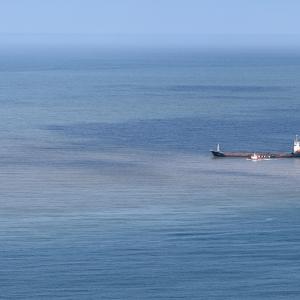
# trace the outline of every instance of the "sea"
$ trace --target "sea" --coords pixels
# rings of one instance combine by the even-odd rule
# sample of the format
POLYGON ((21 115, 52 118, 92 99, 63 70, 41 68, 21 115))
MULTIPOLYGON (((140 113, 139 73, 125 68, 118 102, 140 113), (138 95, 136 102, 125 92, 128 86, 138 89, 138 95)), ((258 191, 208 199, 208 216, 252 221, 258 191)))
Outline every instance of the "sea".
POLYGON ((275 151, 291 152, 294 136, 300 133, 300 54, 296 51, 281 50, 177 49, 125 49, 94 47, 31 47, 0 48, 0 299, 137 299, 300 299, 300 159, 274 159, 254 162, 246 159, 216 159, 208 152, 219 143, 222 150, 275 151))

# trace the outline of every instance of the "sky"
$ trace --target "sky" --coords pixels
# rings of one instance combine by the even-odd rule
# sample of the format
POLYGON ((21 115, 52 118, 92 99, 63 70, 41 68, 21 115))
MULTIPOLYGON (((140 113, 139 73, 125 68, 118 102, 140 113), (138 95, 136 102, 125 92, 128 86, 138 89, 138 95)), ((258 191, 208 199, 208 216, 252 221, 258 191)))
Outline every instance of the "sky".
POLYGON ((300 0, 0 0, 0 40, 37 41, 59 41, 57 42, 76 40, 86 42, 117 43, 172 44, 233 44, 237 43, 246 44, 298 44, 300 33, 300 20, 299 16, 300 6, 300 0))

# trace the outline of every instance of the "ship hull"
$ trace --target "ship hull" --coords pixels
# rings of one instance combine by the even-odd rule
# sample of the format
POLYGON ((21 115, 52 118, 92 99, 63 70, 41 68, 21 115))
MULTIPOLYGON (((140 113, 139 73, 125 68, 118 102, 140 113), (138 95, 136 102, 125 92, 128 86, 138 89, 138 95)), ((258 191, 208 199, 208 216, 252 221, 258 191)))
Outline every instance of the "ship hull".
MULTIPOLYGON (((251 157, 253 154, 253 152, 229 152, 213 151, 212 149, 211 153, 212 153, 214 157, 220 158, 224 157, 233 158, 251 158, 251 157)), ((268 158, 300 158, 300 153, 284 153, 277 152, 279 153, 265 152, 255 152, 257 156, 268 158)))

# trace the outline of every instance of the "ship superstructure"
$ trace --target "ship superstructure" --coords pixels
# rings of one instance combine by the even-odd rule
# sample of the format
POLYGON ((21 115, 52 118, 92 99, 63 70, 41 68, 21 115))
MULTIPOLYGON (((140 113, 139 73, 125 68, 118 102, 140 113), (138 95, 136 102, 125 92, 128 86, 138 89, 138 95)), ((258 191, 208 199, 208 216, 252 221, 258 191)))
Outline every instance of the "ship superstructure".
POLYGON ((298 136, 297 134, 294 140, 293 148, 293 152, 291 153, 296 154, 300 154, 300 142, 298 136))

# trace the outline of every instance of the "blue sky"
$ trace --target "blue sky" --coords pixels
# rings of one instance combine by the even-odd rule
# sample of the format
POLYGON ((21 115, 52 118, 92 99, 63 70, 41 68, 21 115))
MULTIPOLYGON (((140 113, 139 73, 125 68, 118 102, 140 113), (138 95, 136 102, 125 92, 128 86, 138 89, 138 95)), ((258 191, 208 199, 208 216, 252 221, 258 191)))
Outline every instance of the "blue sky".
POLYGON ((93 40, 93 35, 101 36, 102 42, 110 42, 126 40, 132 41, 160 43, 166 42, 185 43, 196 43, 200 40, 210 43, 224 43, 236 40, 252 43, 266 43, 265 36, 270 36, 269 43, 284 42, 295 43, 294 35, 300 35, 300 1, 291 0, 191 0, 66 0, 1 0, 0 19, 0 35, 33 35, 37 36, 48 35, 68 35, 80 39, 93 40))

